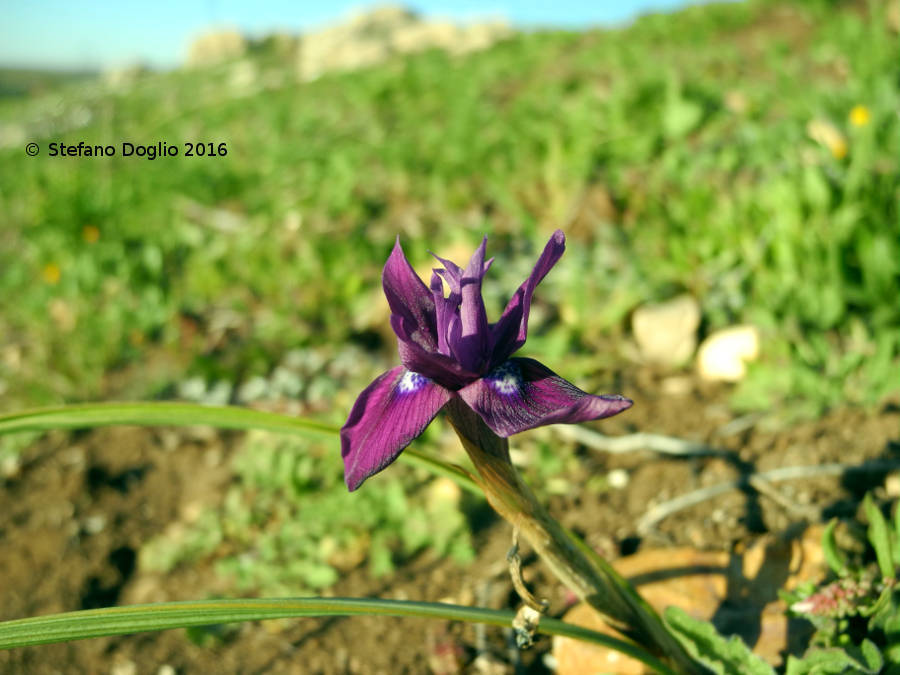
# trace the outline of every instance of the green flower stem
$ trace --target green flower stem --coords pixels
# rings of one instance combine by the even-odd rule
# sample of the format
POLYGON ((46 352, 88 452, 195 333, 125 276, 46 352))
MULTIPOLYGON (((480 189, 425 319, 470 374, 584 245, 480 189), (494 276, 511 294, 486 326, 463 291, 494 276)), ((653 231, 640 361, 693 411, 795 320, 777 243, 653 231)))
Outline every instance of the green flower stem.
MULTIPOLYGON (((322 616, 373 615, 428 618, 478 623, 508 627, 515 616, 512 612, 449 604, 363 598, 274 598, 270 599, 226 599, 149 604, 79 611, 0 622, 0 649, 5 649, 99 637, 233 622, 322 616)), ((590 642, 617 650, 642 661, 657 672, 674 675, 665 665, 629 643, 603 634, 557 620, 543 619, 539 628, 540 632, 590 642)))
POLYGON ((526 539, 559 580, 600 613, 611 626, 647 649, 679 672, 700 675, 705 675, 708 671, 685 651, 681 644, 665 627, 659 616, 609 564, 596 556, 602 565, 594 564, 543 506, 519 476, 510 460, 507 440, 499 437, 486 426, 481 418, 463 403, 453 400, 446 407, 448 420, 455 430, 479 474, 479 482, 490 505, 526 539))

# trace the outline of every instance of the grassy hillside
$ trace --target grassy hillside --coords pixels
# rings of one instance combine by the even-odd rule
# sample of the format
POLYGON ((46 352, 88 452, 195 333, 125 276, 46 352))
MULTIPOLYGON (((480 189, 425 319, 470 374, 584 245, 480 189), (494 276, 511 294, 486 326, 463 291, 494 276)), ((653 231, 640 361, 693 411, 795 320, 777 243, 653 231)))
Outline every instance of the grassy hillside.
POLYGON ((754 322, 764 333, 764 357, 736 393, 735 405, 752 408, 790 407, 811 413, 839 403, 874 404, 896 388, 900 353, 900 172, 900 49, 880 3, 751 2, 698 7, 673 15, 644 17, 626 30, 523 34, 481 53, 455 59, 436 50, 357 72, 297 83, 292 63, 261 56, 204 70, 148 74, 115 87, 95 81, 62 85, 43 95, 0 100, 0 408, 5 409, 63 400, 180 395, 234 399, 245 384, 286 371, 280 391, 339 421, 357 388, 395 358, 378 281, 381 266, 398 232, 415 265, 427 265, 426 248, 444 253, 473 247, 483 232, 491 235, 491 251, 509 264, 492 269, 493 312, 521 279, 550 230, 563 226, 571 239, 566 261, 546 282, 543 325, 528 342, 530 354, 572 354, 572 369, 585 375, 625 363, 608 345, 627 330, 627 315, 637 304, 688 290, 701 300, 705 331, 737 322, 754 322), (115 145, 116 157, 48 157, 52 142, 115 145), (122 142, 176 145, 181 155, 152 160, 121 156, 122 142), (184 142, 225 143, 226 156, 184 157, 184 142), (22 152, 28 140, 42 146, 37 158, 22 152))

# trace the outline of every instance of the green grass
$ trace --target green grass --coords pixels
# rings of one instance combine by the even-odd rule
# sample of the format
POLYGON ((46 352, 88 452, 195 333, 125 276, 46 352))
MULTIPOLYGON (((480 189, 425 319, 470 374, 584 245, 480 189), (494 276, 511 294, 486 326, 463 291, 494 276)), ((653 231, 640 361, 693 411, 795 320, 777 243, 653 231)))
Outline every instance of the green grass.
POLYGON ((28 158, 18 146, 0 150, 4 170, 0 176, 0 293, 8 299, 1 320, 3 407, 103 397, 111 392, 106 376, 163 351, 176 363, 126 390, 134 396, 154 395, 185 373, 235 380, 269 372, 288 348, 341 344, 383 333, 378 270, 397 231, 417 264, 425 261, 425 250, 473 244, 484 231, 504 261, 492 291, 496 300, 515 285, 547 230, 563 225, 574 245, 542 295, 558 306, 565 325, 549 329, 556 352, 591 353, 597 335, 623 332, 625 316, 636 304, 688 289, 702 301, 706 329, 751 320, 765 331, 763 361, 739 392, 739 405, 766 408, 800 400, 811 413, 842 402, 872 404, 898 385, 887 376, 900 354, 900 216, 898 212, 898 47, 873 2, 870 17, 838 3, 792 4, 781 10, 759 3, 702 6, 669 16, 649 16, 622 31, 526 34, 460 60, 435 52, 298 86, 288 64, 267 57, 252 61, 266 90, 234 84, 232 67, 148 75, 115 91, 96 84, 68 85, 59 97, 33 97, 0 103, 0 119, 45 146, 41 157, 28 158), (226 158, 47 158, 49 141, 98 143, 211 141, 228 145, 226 158), (840 159, 808 137, 806 126, 812 119, 829 121, 847 138, 848 155, 840 159), (858 103, 872 111, 869 125, 855 129, 847 114, 858 103), (99 240, 86 241, 85 226, 97 228, 99 240))

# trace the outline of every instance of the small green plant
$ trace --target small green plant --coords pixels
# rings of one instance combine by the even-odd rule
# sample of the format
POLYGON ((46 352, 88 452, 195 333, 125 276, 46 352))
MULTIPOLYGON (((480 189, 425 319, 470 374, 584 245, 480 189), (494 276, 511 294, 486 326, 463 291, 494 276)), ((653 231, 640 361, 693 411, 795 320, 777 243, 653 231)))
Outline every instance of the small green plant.
POLYGON ((869 493, 864 499, 863 505, 868 527, 848 530, 857 540, 856 553, 850 555, 837 545, 835 534, 837 521, 832 521, 823 534, 823 551, 832 576, 820 585, 809 585, 784 595, 794 615, 808 619, 815 627, 813 646, 802 659, 791 659, 788 664, 788 673, 843 672, 842 668, 857 668, 856 672, 877 673, 886 665, 892 673, 900 668, 900 594, 897 587, 897 575, 900 568, 900 510, 895 509, 894 517, 888 521, 869 493))
POLYGON ((208 558, 215 558, 215 567, 226 586, 267 595, 296 595, 331 587, 345 573, 367 560, 371 574, 379 577, 392 571, 396 565, 425 550, 438 557, 447 555, 462 565, 474 557, 468 525, 459 503, 460 491, 444 491, 407 475, 382 483, 354 498, 346 493, 339 468, 333 460, 333 447, 255 431, 248 435, 232 462, 234 481, 220 504, 204 511, 194 522, 147 541, 140 553, 140 564, 147 569, 164 572, 208 558))

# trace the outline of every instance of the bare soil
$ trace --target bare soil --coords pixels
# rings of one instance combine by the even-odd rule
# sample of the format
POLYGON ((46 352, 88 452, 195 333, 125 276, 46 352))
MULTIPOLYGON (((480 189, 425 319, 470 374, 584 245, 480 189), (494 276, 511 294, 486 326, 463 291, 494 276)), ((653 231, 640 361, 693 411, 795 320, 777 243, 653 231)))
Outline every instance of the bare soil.
MULTIPOLYGON (((688 545, 703 549, 728 550, 765 532, 780 532, 813 507, 823 517, 855 515, 862 493, 876 487, 884 497, 885 463, 900 462, 900 407, 891 403, 874 412, 852 409, 836 410, 819 420, 781 429, 766 428, 769 418, 736 418, 726 406, 727 389, 703 385, 693 379, 667 380, 648 371, 639 371, 633 380, 620 384, 637 401, 632 411, 602 423, 604 433, 654 432, 702 442, 730 453, 724 456, 671 457, 643 451, 612 455, 578 447, 578 472, 566 476, 572 491, 549 498, 550 510, 603 554, 613 559, 648 545, 688 545), (650 507, 693 490, 784 466, 813 466, 833 462, 874 469, 774 483, 783 498, 780 503, 745 486, 671 514, 641 536, 635 525, 650 507), (590 478, 622 468, 628 484, 603 490, 585 488, 590 478)), ((181 567, 165 577, 141 572, 136 563, 139 546, 199 504, 213 505, 222 497, 230 479, 229 458, 240 436, 212 432, 124 427, 46 436, 26 451, 20 473, 5 480, 0 493, 0 620, 127 603, 202 598, 223 591, 211 567, 181 567)), ((355 617, 250 623, 211 632, 207 641, 190 641, 182 630, 92 640, 0 652, 1 673, 114 673, 118 675, 189 673, 497 673, 547 673, 550 640, 542 637, 528 652, 515 651, 503 630, 420 620, 355 617)), ((331 589, 335 596, 370 596, 452 602, 515 609, 518 602, 509 582, 505 555, 511 541, 507 524, 481 512, 476 535, 477 561, 467 568, 425 553, 401 568, 388 582, 373 580, 361 564, 331 589)), ((524 577, 538 595, 551 600, 551 613, 559 617, 574 600, 526 551, 524 577)))

